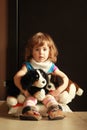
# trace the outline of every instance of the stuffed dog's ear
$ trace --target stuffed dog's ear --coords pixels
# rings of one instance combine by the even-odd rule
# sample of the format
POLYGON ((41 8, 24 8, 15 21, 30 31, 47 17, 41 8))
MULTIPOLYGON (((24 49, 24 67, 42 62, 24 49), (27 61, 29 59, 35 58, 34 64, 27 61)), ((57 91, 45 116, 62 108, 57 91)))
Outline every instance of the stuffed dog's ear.
POLYGON ((38 74, 36 69, 31 69, 33 70, 29 70, 21 79, 22 88, 26 90, 28 88, 31 86, 32 86, 32 85, 35 81, 39 79, 39 74, 38 74))
POLYGON ((30 70, 21 78, 21 82, 23 89, 25 89, 26 90, 28 86, 31 86, 35 79, 34 80, 35 70, 30 70))
POLYGON ((21 82, 23 89, 27 89, 27 85, 29 84, 30 77, 29 79, 30 75, 28 71, 21 79, 21 82))

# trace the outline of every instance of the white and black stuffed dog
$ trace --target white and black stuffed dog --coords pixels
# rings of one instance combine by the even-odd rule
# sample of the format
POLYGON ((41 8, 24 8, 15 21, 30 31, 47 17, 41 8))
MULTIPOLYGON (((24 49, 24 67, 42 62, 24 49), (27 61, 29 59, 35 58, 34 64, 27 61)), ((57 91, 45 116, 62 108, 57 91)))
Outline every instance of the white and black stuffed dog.
MULTIPOLYGON (((45 94, 45 89, 48 82, 48 77, 47 75, 43 70, 39 69, 32 69, 34 70, 30 70, 21 78, 21 82, 23 89, 28 91, 31 95, 36 97, 37 99, 41 101, 45 96, 46 92, 45 94), (39 92, 39 94, 35 94, 38 92, 39 92)), ((25 97, 22 95, 20 95, 20 91, 15 85, 13 79, 9 81, 8 80, 6 84, 7 88, 7 103, 9 106, 13 106, 17 104, 18 102, 21 103, 24 101, 25 97)))
POLYGON ((27 74, 22 77, 21 82, 23 89, 29 90, 28 91, 31 95, 36 97, 38 100, 43 100, 39 98, 42 98, 40 97, 45 98, 43 97, 42 96, 45 96, 46 93, 45 92, 46 86, 48 82, 48 76, 47 75, 43 70, 39 69, 32 69, 34 70, 30 70, 27 74), (37 91, 38 92, 42 93, 41 94, 41 97, 36 96, 37 91))

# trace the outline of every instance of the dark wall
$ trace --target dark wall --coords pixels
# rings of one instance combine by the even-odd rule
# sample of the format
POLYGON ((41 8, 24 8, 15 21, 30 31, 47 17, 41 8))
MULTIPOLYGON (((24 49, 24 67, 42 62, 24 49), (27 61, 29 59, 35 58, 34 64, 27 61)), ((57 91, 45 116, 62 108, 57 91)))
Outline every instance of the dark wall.
MULTIPOLYGON (((60 69, 67 74, 68 77, 79 84, 84 90, 85 91, 83 95, 84 96, 78 97, 78 96, 74 99, 72 103, 69 104, 73 110, 87 110, 87 104, 85 100, 87 91, 86 84, 87 61, 86 59, 87 51, 86 47, 87 41, 86 37, 87 33, 87 19, 86 14, 87 6, 84 0, 72 0, 74 1, 66 0, 68 1, 63 0, 59 0, 49 1, 51 0, 44 1, 36 0, 38 1, 30 0, 19 0, 18 3, 18 49, 16 49, 18 56, 18 69, 19 69, 23 61, 24 46, 28 38, 33 34, 40 31, 43 32, 49 33, 52 37, 57 45, 57 46, 59 50, 59 55, 57 64, 60 69)), ((13 19, 15 20, 15 16, 13 19)))
POLYGON ((17 0, 12 0, 14 1, 10 0, 8 2, 8 38, 7 53, 7 59, 6 64, 7 62, 7 69, 6 67, 7 73, 6 71, 7 79, 8 79, 12 78, 14 74, 15 74, 18 69, 18 44, 17 35, 18 37, 17 24, 18 18, 17 13, 18 15, 17 8, 17 0))
POLYGON ((6 79, 6 65, 7 67, 6 62, 6 55, 7 43, 8 39, 7 32, 8 29, 7 24, 8 19, 7 14, 8 13, 7 10, 8 10, 7 5, 7 1, 5 0, 0 0, 0 100, 3 100, 5 97, 6 92, 5 89, 4 85, 5 87, 4 83, 6 79))

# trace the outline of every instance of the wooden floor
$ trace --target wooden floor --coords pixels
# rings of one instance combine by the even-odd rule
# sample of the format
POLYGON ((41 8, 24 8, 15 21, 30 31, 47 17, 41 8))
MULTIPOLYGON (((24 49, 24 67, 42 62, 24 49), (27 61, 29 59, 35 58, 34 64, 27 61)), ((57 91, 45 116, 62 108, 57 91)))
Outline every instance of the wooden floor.
POLYGON ((12 117, 7 114, 8 107, 7 109, 6 104, 2 103, 0 106, 0 130, 39 130, 37 129, 44 130, 87 130, 87 113, 86 111, 80 112, 65 113, 66 117, 62 120, 57 120, 51 121, 47 119, 43 118, 45 119, 38 121, 24 121, 20 120, 17 118, 12 117))

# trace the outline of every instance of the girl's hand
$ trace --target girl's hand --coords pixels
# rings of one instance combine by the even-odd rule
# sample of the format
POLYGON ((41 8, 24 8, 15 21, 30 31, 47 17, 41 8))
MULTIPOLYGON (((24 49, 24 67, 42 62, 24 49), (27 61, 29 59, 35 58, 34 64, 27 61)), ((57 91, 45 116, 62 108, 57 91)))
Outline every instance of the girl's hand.
POLYGON ((55 101, 57 101, 59 97, 60 92, 58 90, 54 90, 49 93, 57 100, 55 101))
POLYGON ((51 95, 55 97, 58 97, 60 93, 59 92, 58 90, 54 90, 50 92, 51 95))

